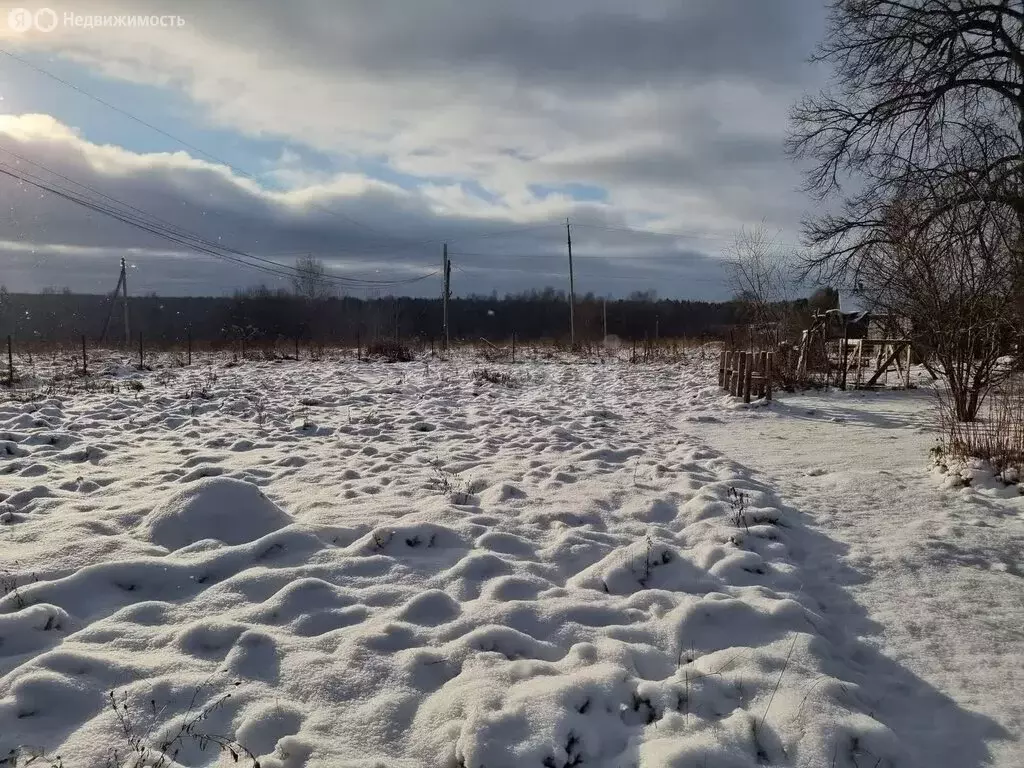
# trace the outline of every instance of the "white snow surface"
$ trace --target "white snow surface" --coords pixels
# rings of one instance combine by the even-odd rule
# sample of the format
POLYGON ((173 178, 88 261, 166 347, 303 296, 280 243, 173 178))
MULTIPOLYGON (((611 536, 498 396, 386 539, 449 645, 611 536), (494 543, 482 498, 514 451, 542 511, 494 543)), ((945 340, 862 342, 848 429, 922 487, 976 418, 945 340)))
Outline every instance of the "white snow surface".
MULTIPOLYGON (((1024 502, 1014 486, 949 487, 929 469, 928 392, 784 396, 768 407, 746 407, 716 390, 708 365, 542 364, 492 366, 513 376, 512 387, 473 379, 470 361, 446 363, 269 362, 140 374, 141 392, 96 393, 0 404, 0 557, 5 595, 0 600, 0 757, 19 747, 59 755, 67 768, 101 765, 125 742, 124 726, 109 707, 108 691, 128 705, 132 727, 150 745, 171 737, 194 711, 231 693, 198 727, 239 741, 267 768, 279 766, 746 768, 759 765, 853 768, 1023 766, 1024 502)), ((175 760, 185 767, 231 763, 230 757, 186 740, 175 760)))

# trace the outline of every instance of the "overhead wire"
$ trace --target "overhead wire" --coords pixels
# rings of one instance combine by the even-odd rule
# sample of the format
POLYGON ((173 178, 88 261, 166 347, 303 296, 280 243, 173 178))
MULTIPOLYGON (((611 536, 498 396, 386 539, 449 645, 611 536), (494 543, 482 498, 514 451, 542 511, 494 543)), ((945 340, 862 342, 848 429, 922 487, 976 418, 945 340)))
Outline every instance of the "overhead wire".
MULTIPOLYGON (((164 238, 232 263, 289 278, 297 274, 295 268, 258 255, 241 251, 204 238, 148 212, 123 202, 89 186, 69 178, 30 159, 0 147, 14 157, 43 169, 57 177, 112 202, 116 206, 104 206, 96 201, 29 174, 21 178, 5 166, 4 174, 164 238)), ((564 226, 561 222, 549 222, 447 238, 411 239, 385 232, 313 201, 310 206, 384 239, 386 242, 367 244, 354 251, 341 251, 351 254, 383 249, 395 250, 399 244, 408 246, 461 242, 516 235, 564 226)), ((146 120, 0 46, 1 54, 105 107, 250 180, 261 183, 254 175, 146 120)), ((659 231, 584 222, 572 222, 571 227, 677 239, 725 240, 726 238, 706 233, 659 231)), ((418 277, 395 280, 371 280, 327 274, 325 278, 352 287, 373 288, 411 284, 438 274, 440 269, 418 277)), ((452 255, 498 258, 554 257, 556 254, 490 254, 468 251, 451 251, 452 255)), ((300 255, 312 252, 307 249, 279 255, 300 255)))
MULTIPOLYGON (((192 239, 208 247, 225 251, 241 257, 261 262, 272 267, 288 271, 293 275, 298 274, 298 270, 293 266, 282 264, 255 254, 248 253, 204 238, 197 234, 189 231, 148 212, 124 202, 90 186, 74 180, 37 162, 16 153, 0 145, 0 150, 37 167, 74 185, 100 196, 123 208, 134 212, 154 226, 158 225, 179 236, 192 239)), ((350 283, 363 283, 381 286, 404 283, 404 279, 399 281, 383 280, 369 280, 362 278, 338 276, 329 274, 323 275, 327 279, 350 283)), ((25 171, 21 171, 25 176, 40 182, 45 182, 40 177, 25 171)), ((67 187, 50 183, 54 187, 70 194, 67 187)))
MULTIPOLYGON (((167 240, 230 263, 291 279, 300 274, 295 268, 238 250, 220 245, 179 227, 163 224, 158 218, 108 195, 101 194, 116 205, 109 205, 91 198, 22 170, 17 169, 5 163, 0 163, 0 173, 24 183, 167 240)), ((437 274, 436 270, 430 273, 412 278, 392 280, 370 280, 325 274, 325 278, 345 285, 351 288, 377 288, 414 283, 437 274)))
MULTIPOLYGON (((108 101, 28 60, 0 46, 1 54, 107 108, 165 137, 213 162, 228 168, 234 173, 257 183, 262 183, 255 175, 192 143, 108 101)), ((326 207, 314 201, 310 201, 311 206, 327 214, 341 219, 357 227, 394 243, 403 243, 410 245, 440 244, 450 240, 444 237, 424 239, 403 237, 380 230, 343 213, 326 207)), ((461 241, 481 239, 563 225, 553 222, 547 222, 541 224, 459 236, 456 240, 461 241)), ((377 247, 389 247, 388 243, 381 243, 377 247)))

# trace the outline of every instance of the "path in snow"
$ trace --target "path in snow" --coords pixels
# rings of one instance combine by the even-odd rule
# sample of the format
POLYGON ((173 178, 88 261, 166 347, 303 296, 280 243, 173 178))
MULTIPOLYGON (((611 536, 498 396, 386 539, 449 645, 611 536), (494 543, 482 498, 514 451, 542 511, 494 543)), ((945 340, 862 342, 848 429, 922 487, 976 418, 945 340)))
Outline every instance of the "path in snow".
POLYGON ((839 392, 784 396, 769 409, 741 410, 725 423, 701 425, 700 434, 719 450, 756 470, 789 504, 805 513, 815 528, 840 545, 838 552, 809 553, 808 566, 818 582, 844 583, 866 615, 850 617, 847 627, 948 697, 936 696, 930 688, 906 690, 902 679, 891 680, 884 697, 901 705, 893 709, 897 730, 915 743, 922 765, 978 765, 977 743, 990 739, 994 766, 1024 765, 1024 559, 1024 499, 1016 488, 946 489, 928 468, 929 450, 936 442, 931 413, 935 397, 928 388, 910 392, 839 392), (963 718, 961 707, 986 715, 994 723, 963 718))
MULTIPOLYGON (((504 368, 520 381, 515 388, 475 382, 464 364, 264 364, 142 375, 143 391, 0 405, 0 563, 20 585, 0 601, 0 753, 26 744, 61 753, 68 768, 101 762, 122 737, 104 695, 116 688, 151 742, 174 730, 200 689, 199 706, 233 692, 203 727, 235 736, 266 766, 452 766, 499 768, 635 765, 722 768, 774 765, 891 768, 898 766, 981 767, 1000 725, 950 702, 929 685, 915 655, 901 659, 869 642, 879 609, 859 597, 864 568, 827 529, 804 523, 818 502, 781 478, 787 506, 763 478, 732 459, 756 466, 741 444, 719 453, 704 444, 778 417, 730 408, 699 367, 531 364, 504 368)), ((187 744, 178 759, 185 765, 211 765, 216 757, 187 744)), ((839 521, 846 501, 833 497, 839 521)))

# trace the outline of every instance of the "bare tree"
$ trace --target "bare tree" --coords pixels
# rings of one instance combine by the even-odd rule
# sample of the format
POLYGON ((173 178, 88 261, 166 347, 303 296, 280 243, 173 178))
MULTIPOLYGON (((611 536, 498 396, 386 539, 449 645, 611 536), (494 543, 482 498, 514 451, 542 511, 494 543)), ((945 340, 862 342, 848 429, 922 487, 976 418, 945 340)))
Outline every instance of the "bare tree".
POLYGON ((793 111, 790 151, 808 164, 806 189, 822 197, 836 196, 840 202, 805 222, 804 235, 809 247, 802 269, 837 283, 864 284, 878 306, 910 319, 914 340, 936 358, 948 382, 957 420, 973 420, 992 382, 997 358, 1009 348, 1009 326, 1021 323, 1020 289, 1024 287, 1024 163, 1024 0, 834 0, 828 34, 815 59, 833 67, 834 88, 803 100, 793 111))
POLYGON ((914 226, 924 227, 950 207, 965 206, 971 209, 978 200, 1008 208, 1024 222, 1021 152, 1024 145, 1024 4, 1019 0, 837 0, 833 3, 828 34, 814 59, 833 67, 834 88, 804 99, 793 111, 790 151, 808 163, 807 190, 822 196, 841 196, 840 207, 806 222, 805 237, 812 247, 805 267, 837 281, 856 267, 861 252, 884 239, 887 206, 915 189, 914 198, 931 209, 930 216, 915 217, 914 226), (922 200, 921 189, 934 189, 950 172, 950 156, 966 146, 971 158, 952 172, 970 174, 972 183, 943 189, 949 196, 941 200, 922 200), (841 189, 847 181, 853 192, 841 189))
POLYGON ((777 237, 769 234, 763 223, 751 229, 744 228, 740 230, 727 250, 727 282, 736 299, 742 303, 753 331, 764 341, 770 344, 778 344, 787 329, 782 327, 791 316, 790 307, 792 288, 792 268, 785 258, 777 237))
POLYGON ((333 287, 324 263, 310 255, 306 255, 297 259, 291 280, 295 294, 300 297, 310 301, 317 301, 325 299, 333 295, 333 287))
POLYGON ((1016 218, 1006 208, 984 203, 951 207, 938 214, 919 201, 905 198, 890 205, 886 212, 883 238, 863 250, 858 266, 861 289, 876 307, 905 319, 911 339, 935 361, 948 382, 951 417, 958 421, 974 421, 982 404, 999 375, 998 362, 1013 335, 1012 307, 1016 297, 1012 281, 1017 265, 1014 241, 1007 234, 1016 232, 1016 218))

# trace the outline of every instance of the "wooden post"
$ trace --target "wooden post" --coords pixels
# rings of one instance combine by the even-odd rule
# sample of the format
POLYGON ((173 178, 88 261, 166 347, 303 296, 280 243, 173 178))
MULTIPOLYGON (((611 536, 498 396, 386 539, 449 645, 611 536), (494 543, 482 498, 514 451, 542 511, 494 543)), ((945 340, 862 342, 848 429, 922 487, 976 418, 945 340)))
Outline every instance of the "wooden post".
POLYGON ((83 367, 82 371, 84 376, 88 376, 88 362, 87 355, 86 338, 84 334, 81 334, 81 340, 83 367))
POLYGON ((357 328, 356 338, 357 344, 357 348, 356 361, 358 362, 361 357, 361 333, 357 328))
POLYGON ((187 332, 187 362, 188 366, 192 366, 192 331, 190 326, 187 332))
POLYGON ((857 368, 855 382, 855 388, 859 388, 861 384, 862 359, 863 353, 864 339, 858 339, 858 346, 856 364, 857 368))
POLYGON ((800 352, 797 364, 797 378, 802 380, 805 376, 809 343, 809 330, 803 330, 800 347, 800 352))
POLYGON ((14 382, 13 350, 12 341, 12 336, 8 333, 7 340, 8 373, 8 386, 13 388, 14 382))
POLYGON ((907 353, 906 358, 906 364, 904 382, 904 388, 909 390, 910 384, 910 369, 912 361, 912 345, 908 342, 906 346, 907 353))
POLYGON ((570 302, 570 338, 571 346, 575 346, 576 337, 575 334, 575 301, 573 260, 570 223, 567 217, 566 224, 567 240, 570 287, 569 304, 570 302))
POLYGON ((848 324, 844 322, 844 334, 842 343, 843 345, 841 357, 842 372, 840 388, 845 391, 847 388, 847 382, 849 351, 848 346, 849 342, 848 329, 848 324))
POLYGON ((139 368, 141 371, 144 367, 144 355, 143 336, 140 331, 139 336, 139 368))
POLYGON ((883 348, 883 352, 890 346, 892 346, 892 352, 883 358, 881 354, 876 364, 875 371, 865 386, 870 387, 874 386, 879 378, 887 371, 889 367, 903 350, 897 345, 887 345, 883 348))
POLYGON ((123 311, 124 337, 124 347, 127 352, 130 348, 129 302, 127 283, 126 261, 123 257, 121 260, 121 283, 123 290, 123 311))
POLYGON ((723 349, 720 354, 718 382, 720 388, 725 386, 726 360, 727 352, 723 349))
POLYGON ((738 361, 737 372, 735 376, 731 395, 738 397, 742 395, 743 387, 743 383, 745 378, 747 363, 747 354, 744 350, 738 353, 738 361))
POLYGON ((747 357, 743 382, 743 398, 745 403, 750 403, 751 399, 752 369, 753 369, 756 357, 756 353, 750 353, 747 357))
POLYGON ((515 364, 516 346, 516 334, 513 330, 512 336, 511 357, 511 362, 515 364))
POLYGON ((766 393, 767 371, 767 351, 761 351, 758 356, 758 363, 759 379, 755 394, 759 398, 764 398, 766 393))
POLYGON ((296 336, 294 341, 295 351, 295 359, 297 362, 300 358, 299 338, 300 337, 296 336))
POLYGON ((447 353, 449 349, 450 342, 449 319, 450 283, 450 276, 451 270, 448 255, 447 243, 443 243, 443 250, 442 268, 443 272, 443 291, 442 295, 443 305, 443 322, 444 344, 443 349, 447 353))
POLYGON ((766 401, 772 401, 772 384, 773 362, 774 353, 768 351, 766 355, 764 377, 765 375, 765 392, 764 396, 766 401))

